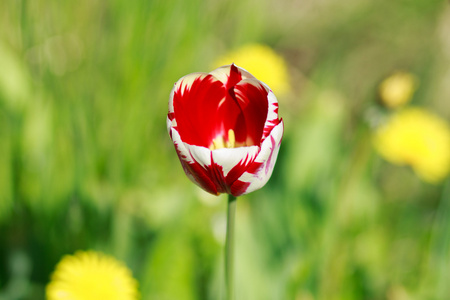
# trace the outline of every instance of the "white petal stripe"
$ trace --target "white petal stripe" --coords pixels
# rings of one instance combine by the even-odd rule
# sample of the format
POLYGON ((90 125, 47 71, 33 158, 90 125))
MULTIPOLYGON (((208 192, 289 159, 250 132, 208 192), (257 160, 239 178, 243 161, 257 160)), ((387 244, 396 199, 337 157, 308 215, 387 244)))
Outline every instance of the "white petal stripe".
POLYGON ((173 128, 170 128, 171 137, 174 144, 181 159, 185 161, 190 164, 194 163, 194 161, 188 149, 186 148, 185 143, 183 143, 179 134, 177 130, 173 128))
POLYGON ((206 168, 208 168, 211 164, 211 150, 207 148, 200 146, 191 145, 186 143, 184 143, 184 145, 189 152, 193 160, 194 160, 202 166, 206 168))
POLYGON ((273 92, 271 90, 268 94, 268 99, 269 103, 267 120, 271 120, 278 119, 278 113, 276 112, 277 106, 278 108, 277 102, 278 104, 277 99, 273 92))
MULTIPOLYGON (((175 83, 173 90, 180 90, 181 94, 182 96, 184 92, 186 88, 186 87, 190 87, 197 78, 201 78, 202 79, 208 75, 207 73, 198 72, 196 73, 192 73, 187 75, 183 77, 175 83)), ((169 99, 173 99, 172 97, 169 99)))
POLYGON ((246 194, 256 190, 260 188, 265 185, 272 175, 273 169, 279 150, 283 133, 284 125, 282 120, 278 125, 274 127, 270 134, 262 143, 261 150, 255 160, 255 162, 259 162, 264 163, 257 174, 245 172, 238 180, 245 182, 249 182, 250 184, 245 193, 246 194))
POLYGON ((216 164, 220 165, 223 169, 223 174, 225 178, 231 169, 237 165, 244 160, 248 161, 252 161, 259 152, 259 146, 248 146, 250 147, 227 148, 217 149, 212 151, 213 159, 216 164))

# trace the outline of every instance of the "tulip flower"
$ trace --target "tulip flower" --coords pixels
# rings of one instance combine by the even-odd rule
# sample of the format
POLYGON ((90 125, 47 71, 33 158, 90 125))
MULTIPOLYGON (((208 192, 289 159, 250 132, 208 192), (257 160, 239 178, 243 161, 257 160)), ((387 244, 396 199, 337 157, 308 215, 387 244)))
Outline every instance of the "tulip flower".
POLYGON ((271 176, 278 153, 283 133, 283 122, 278 115, 278 103, 274 94, 268 86, 243 69, 233 64, 221 67, 209 73, 194 73, 184 76, 176 83, 170 95, 167 123, 168 130, 185 173, 191 180, 206 191, 213 194, 227 193, 235 197, 252 192, 264 186, 271 176))

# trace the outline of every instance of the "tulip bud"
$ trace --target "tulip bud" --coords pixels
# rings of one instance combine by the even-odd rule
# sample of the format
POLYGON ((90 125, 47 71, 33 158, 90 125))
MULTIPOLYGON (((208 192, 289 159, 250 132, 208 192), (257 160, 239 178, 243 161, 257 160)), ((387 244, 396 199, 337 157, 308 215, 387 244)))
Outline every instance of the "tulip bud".
POLYGON ((167 123, 168 130, 185 173, 191 180, 206 191, 213 194, 227 193, 236 196, 247 194, 264 186, 271 176, 278 153, 283 133, 283 121, 278 116, 278 103, 275 96, 268 86, 243 69, 233 64, 221 67, 209 73, 194 73, 184 76, 176 83, 170 95, 167 123))

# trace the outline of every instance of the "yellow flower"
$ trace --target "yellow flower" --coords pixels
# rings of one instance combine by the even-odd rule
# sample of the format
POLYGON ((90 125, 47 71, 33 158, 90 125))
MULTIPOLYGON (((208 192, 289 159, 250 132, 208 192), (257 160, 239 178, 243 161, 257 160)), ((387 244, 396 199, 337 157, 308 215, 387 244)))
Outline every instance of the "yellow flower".
POLYGON ((374 138, 374 144, 379 153, 389 161, 395 164, 404 165, 410 165, 417 174, 424 180, 433 183, 440 181, 448 175, 450 168, 450 127, 446 121, 420 108, 409 108, 401 111, 392 116, 390 120, 376 131, 374 138))
POLYGON ((396 108, 408 103, 411 99, 417 87, 417 81, 416 77, 409 73, 399 71, 393 74, 382 81, 379 87, 379 93, 382 104, 389 108, 396 108))
POLYGON ((265 45, 257 44, 248 44, 217 59, 212 67, 216 68, 217 67, 234 63, 240 66, 249 72, 257 78, 268 85, 273 90, 276 95, 282 95, 287 93, 290 89, 288 81, 289 81, 288 69, 284 59, 271 48, 265 45))
POLYGON ((79 251, 72 255, 64 256, 57 266, 51 278, 51 282, 46 287, 47 300, 134 300, 139 298, 139 293, 137 287, 137 281, 133 278, 129 269, 115 258, 99 253, 92 251, 79 251))

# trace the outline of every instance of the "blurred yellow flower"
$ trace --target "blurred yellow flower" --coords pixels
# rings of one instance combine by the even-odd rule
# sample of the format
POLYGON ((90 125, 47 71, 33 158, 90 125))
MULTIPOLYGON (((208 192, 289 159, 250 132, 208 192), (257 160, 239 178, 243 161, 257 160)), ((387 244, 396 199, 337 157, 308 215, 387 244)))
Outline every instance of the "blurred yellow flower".
POLYGON ((417 87, 417 80, 415 76, 410 73, 400 71, 393 74, 382 81, 379 87, 379 94, 382 104, 389 108, 396 108, 408 103, 411 99, 417 87))
POLYGON ((446 121, 421 108, 407 108, 393 115, 389 121, 378 129, 374 137, 374 144, 379 153, 389 161, 395 164, 404 165, 410 165, 420 178, 428 182, 435 183, 440 181, 448 175, 450 168, 450 127, 446 121))
POLYGON ((268 46, 259 44, 248 44, 217 59, 212 66, 213 68, 234 63, 240 66, 249 72, 257 78, 269 86, 277 96, 281 96, 289 92, 289 80, 288 69, 285 60, 272 49, 268 46))
POLYGON ((48 300, 125 300, 134 300, 139 298, 139 293, 137 287, 137 281, 133 278, 129 269, 115 258, 93 251, 79 251, 72 255, 64 256, 57 266, 52 276, 51 281, 46 288, 46 294, 48 300))

